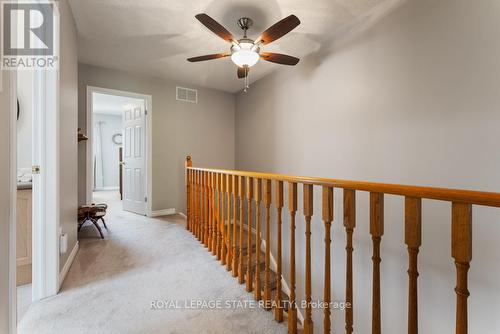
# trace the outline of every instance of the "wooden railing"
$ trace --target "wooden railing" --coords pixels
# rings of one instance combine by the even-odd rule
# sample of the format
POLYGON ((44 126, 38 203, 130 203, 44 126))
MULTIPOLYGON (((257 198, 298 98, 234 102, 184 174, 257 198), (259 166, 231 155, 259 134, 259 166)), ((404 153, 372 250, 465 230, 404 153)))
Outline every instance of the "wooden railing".
POLYGON ((372 334, 381 334, 380 248, 384 230, 384 194, 405 196, 405 241, 408 251, 408 334, 418 334, 418 296, 417 289, 418 269, 417 260, 421 241, 422 219, 422 198, 450 202, 452 217, 451 221, 452 253, 456 268, 456 334, 468 333, 468 272, 471 260, 472 244, 472 205, 500 207, 500 193, 496 193, 378 183, 227 170, 192 167, 191 157, 186 158, 187 214, 187 228, 237 277, 240 284, 246 283, 247 292, 253 291, 255 299, 264 301, 267 309, 274 308, 275 318, 279 322, 284 321, 284 311, 287 315, 289 333, 297 334, 296 275, 296 251, 305 252, 305 317, 303 323, 303 333, 313 333, 311 300, 311 220, 313 213, 313 187, 322 187, 322 218, 325 227, 324 248, 324 324, 324 333, 331 333, 331 312, 329 306, 331 299, 330 230, 333 219, 333 188, 343 188, 344 225, 346 232, 346 278, 345 301, 350 305, 345 312, 345 333, 353 333, 354 324, 353 313, 353 235, 356 224, 356 191, 370 192, 370 232, 373 244, 372 311, 372 334), (290 267, 289 278, 290 292, 288 296, 281 292, 282 266, 282 214, 285 182, 288 190, 288 208, 290 219, 289 233, 290 267), (295 237, 298 184, 303 186, 303 212, 305 224, 305 249, 296 250, 295 237), (272 188, 274 186, 277 227, 276 234, 277 246, 276 273, 270 270, 270 211, 272 188), (262 263, 260 250, 262 234, 265 240, 264 262, 262 263), (263 229, 261 219, 262 200, 265 208, 265 224, 263 229), (264 264, 263 285, 261 277, 262 264, 264 264), (244 215, 245 199, 247 215, 246 221, 244 215), (255 238, 255 255, 252 251, 254 239, 255 238), (284 299, 288 299, 288 307, 284 306, 284 299), (276 284, 271 287, 272 275, 276 284), (255 236, 251 231, 255 225, 255 236))

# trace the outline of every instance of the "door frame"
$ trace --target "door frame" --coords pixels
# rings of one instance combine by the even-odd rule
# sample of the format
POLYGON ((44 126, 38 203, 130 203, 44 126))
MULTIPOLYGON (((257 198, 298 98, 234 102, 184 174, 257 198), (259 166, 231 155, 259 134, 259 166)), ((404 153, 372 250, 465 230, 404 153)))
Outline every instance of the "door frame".
POLYGON ((92 179, 93 181, 93 170, 92 166, 93 154, 93 93, 97 93, 132 98, 144 100, 146 113, 146 166, 145 170, 146 186, 146 195, 147 199, 146 204, 146 216, 152 216, 152 130, 152 96, 150 95, 93 86, 87 86, 86 91, 86 131, 89 139, 86 142, 87 147, 86 152, 86 203, 93 203, 92 179))
POLYGON ((40 166, 40 174, 33 174, 33 181, 32 194, 33 198, 32 223, 33 252, 32 261, 32 301, 37 301, 57 294, 60 287, 59 267, 60 201, 60 182, 59 178, 60 162, 59 148, 60 138, 60 126, 59 89, 60 85, 59 70, 53 71, 35 71, 33 78, 33 141, 32 164, 40 166))
MULTIPOLYGON (((58 294, 60 285, 59 278, 59 133, 60 126, 59 113, 60 70, 58 66, 56 70, 34 70, 32 83, 33 91, 33 102, 32 109, 33 117, 32 126, 40 131, 33 134, 33 144, 32 165, 40 165, 40 174, 33 175, 33 197, 32 224, 33 228, 32 261, 32 302, 58 294)), ((17 200, 17 71, 10 71, 9 76, 10 101, 9 116, 9 166, 10 180, 9 191, 10 195, 9 224, 9 292, 8 296, 9 306, 9 333, 13 334, 17 333, 17 263, 16 258, 17 200)), ((54 39, 54 54, 59 55, 59 42, 60 14, 58 6, 54 6, 54 28, 57 38, 54 39)))
MULTIPOLYGON (((9 261, 8 265, 9 287, 8 299, 9 305, 9 322, 8 326, 10 334, 17 334, 17 272, 16 249, 17 216, 16 212, 17 208, 17 73, 14 71, 10 71, 9 76, 10 103, 9 112, 9 147, 9 172, 10 176, 9 189, 10 196, 9 217, 9 261)), ((0 76, 0 81, 4 80, 0 76)))

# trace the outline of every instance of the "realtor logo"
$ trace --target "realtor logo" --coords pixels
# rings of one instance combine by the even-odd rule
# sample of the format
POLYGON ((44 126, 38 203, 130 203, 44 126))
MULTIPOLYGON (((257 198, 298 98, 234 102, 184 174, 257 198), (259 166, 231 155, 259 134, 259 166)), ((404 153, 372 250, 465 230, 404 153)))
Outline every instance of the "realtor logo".
POLYGON ((52 1, 22 2, 5 1, 1 1, 2 35, 2 69, 38 69, 42 68, 49 69, 55 68, 57 60, 55 53, 55 40, 57 36, 55 29, 55 13, 56 3, 52 1))

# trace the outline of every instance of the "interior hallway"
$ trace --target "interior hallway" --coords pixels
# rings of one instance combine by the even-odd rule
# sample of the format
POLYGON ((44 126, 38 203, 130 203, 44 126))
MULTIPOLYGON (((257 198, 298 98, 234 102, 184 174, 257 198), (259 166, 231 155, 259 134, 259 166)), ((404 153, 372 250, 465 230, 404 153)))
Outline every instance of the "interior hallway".
POLYGON ((99 192, 95 203, 106 202, 109 206, 106 220, 109 230, 105 232, 105 240, 101 240, 92 225, 85 225, 80 234, 80 249, 70 270, 59 295, 32 305, 19 324, 19 333, 27 334, 60 333, 256 333, 287 333, 286 325, 275 322, 272 313, 261 309, 188 309, 151 310, 151 302, 155 300, 176 300, 182 303, 186 300, 242 300, 253 301, 252 295, 245 292, 243 288, 185 228, 184 219, 180 215, 160 218, 149 218, 122 211, 117 192, 99 192))

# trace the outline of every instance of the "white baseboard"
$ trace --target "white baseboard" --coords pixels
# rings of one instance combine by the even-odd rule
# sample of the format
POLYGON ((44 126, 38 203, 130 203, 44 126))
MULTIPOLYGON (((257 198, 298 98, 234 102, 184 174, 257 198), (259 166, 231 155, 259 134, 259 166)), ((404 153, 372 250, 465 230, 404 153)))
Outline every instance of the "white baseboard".
POLYGON ((157 210, 153 211, 150 213, 150 217, 155 217, 171 215, 176 214, 176 209, 164 209, 162 210, 157 210))
POLYGON ((185 218, 186 219, 187 219, 187 215, 182 212, 178 212, 178 214, 185 218))
MULTIPOLYGON (((282 288, 285 293, 289 296, 290 294, 290 290, 289 286, 284 277, 284 275, 282 275, 281 284, 282 282, 282 288)), ((270 268, 275 272, 277 272, 277 263, 274 257, 272 252, 270 252, 270 261, 271 259, 270 268)), ((298 307, 297 309, 297 318, 303 326, 304 322, 304 317, 300 309, 298 307)), ((266 247, 266 243, 264 239, 261 239, 261 246, 260 244, 261 251, 265 252, 266 247)), ((254 234, 256 234, 256 229, 252 226, 250 229, 253 233, 254 234)), ((248 232, 248 225, 243 225, 243 229, 248 232)))
POLYGON ((119 189, 119 187, 114 186, 110 186, 108 187, 96 188, 95 187, 93 191, 97 192, 102 191, 118 191, 119 189))
MULTIPOLYGON (((284 275, 282 275, 281 282, 283 292, 285 292, 289 297, 290 295, 290 290, 289 286, 284 277, 284 275)), ((270 262, 271 260, 270 267, 272 271, 277 272, 277 263, 271 251, 270 253, 270 262)), ((304 319, 303 314, 302 314, 300 309, 297 308, 297 317, 301 324, 303 325, 304 323, 304 319)), ((266 241, 263 239, 261 239, 261 249, 265 254, 266 245, 266 241)), ((253 227, 252 230, 254 230, 253 227)))
POLYGON ((79 249, 79 241, 77 241, 71 252, 68 257, 68 258, 59 275, 59 289, 60 289, 74 260, 79 249))

